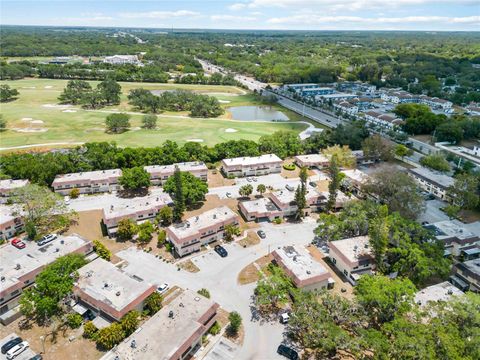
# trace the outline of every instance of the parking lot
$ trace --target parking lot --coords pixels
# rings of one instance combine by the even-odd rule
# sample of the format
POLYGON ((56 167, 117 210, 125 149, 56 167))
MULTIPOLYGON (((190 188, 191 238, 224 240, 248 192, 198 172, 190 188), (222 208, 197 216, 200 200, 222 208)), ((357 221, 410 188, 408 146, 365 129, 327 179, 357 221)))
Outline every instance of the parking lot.
MULTIPOLYGON (((36 354, 30 347, 23 351, 22 353, 15 357, 15 360, 28 360, 34 357, 36 354)), ((18 335, 14 333, 13 333, 9 335, 0 340, 0 347, 7 343, 9 341, 17 337, 18 337, 18 335)), ((5 354, 1 354, 0 352, 0 360, 7 360, 7 355, 5 354)))

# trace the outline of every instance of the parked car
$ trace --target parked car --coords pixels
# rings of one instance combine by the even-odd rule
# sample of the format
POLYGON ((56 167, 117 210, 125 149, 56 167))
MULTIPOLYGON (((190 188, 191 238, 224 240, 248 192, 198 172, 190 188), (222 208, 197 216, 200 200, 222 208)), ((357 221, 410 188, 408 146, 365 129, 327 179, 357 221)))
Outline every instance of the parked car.
POLYGON ((162 293, 164 293, 167 289, 168 291, 169 285, 168 283, 164 283, 157 288, 157 292, 162 293))
POLYGON ((289 347, 286 346, 282 344, 277 348, 277 353, 291 360, 297 360, 299 357, 297 352, 289 347))
POLYGON ((246 178, 247 182, 251 182, 253 180, 249 177, 246 178))
POLYGON ((50 234, 43 236, 37 243, 37 245, 41 246, 46 244, 54 240, 58 237, 57 234, 50 234))
POLYGON ((253 180, 255 182, 257 182, 258 179, 254 177, 253 180))
POLYGON ((290 191, 294 191, 294 189, 291 185, 287 184, 285 187, 286 189, 290 191))
POLYGON ((264 231, 262 230, 258 230, 257 232, 258 236, 262 239, 265 239, 266 237, 266 235, 264 231))
POLYGON ((280 322, 283 324, 287 324, 289 320, 289 316, 288 312, 287 312, 280 314, 280 322))
POLYGON ((214 248, 215 252, 217 252, 217 254, 218 254, 222 257, 227 257, 228 255, 228 253, 225 248, 220 245, 216 245, 214 248))
POLYGON ((64 199, 64 203, 67 205, 71 204, 70 203, 70 197, 69 196, 65 196, 64 199))
POLYGON ((30 360, 41 360, 43 359, 42 355, 38 354, 29 359, 30 360))
POLYGON ((23 249, 27 246, 26 245, 22 240, 18 238, 14 238, 11 242, 11 244, 15 247, 19 249, 23 249))
POLYGON ((24 341, 16 345, 9 350, 8 350, 6 354, 7 360, 11 360, 13 359, 22 353, 27 349, 29 348, 29 343, 26 341, 24 341))
POLYGON ((23 341, 22 338, 18 337, 17 337, 10 340, 4 344, 1 348, 1 352, 2 354, 6 354, 9 350, 23 341))
POLYGON ((312 181, 308 183, 310 184, 309 185, 312 187, 317 187, 317 183, 312 181))

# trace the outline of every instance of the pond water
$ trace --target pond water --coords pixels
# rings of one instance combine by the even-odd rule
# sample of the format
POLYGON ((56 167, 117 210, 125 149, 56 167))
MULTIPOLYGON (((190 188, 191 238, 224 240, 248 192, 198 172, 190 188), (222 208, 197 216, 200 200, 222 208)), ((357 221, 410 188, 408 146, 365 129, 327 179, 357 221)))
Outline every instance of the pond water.
POLYGON ((275 121, 287 121, 289 120, 288 116, 284 113, 273 108, 269 106, 239 106, 227 108, 232 115, 232 119, 235 120, 254 121, 252 120, 275 121))

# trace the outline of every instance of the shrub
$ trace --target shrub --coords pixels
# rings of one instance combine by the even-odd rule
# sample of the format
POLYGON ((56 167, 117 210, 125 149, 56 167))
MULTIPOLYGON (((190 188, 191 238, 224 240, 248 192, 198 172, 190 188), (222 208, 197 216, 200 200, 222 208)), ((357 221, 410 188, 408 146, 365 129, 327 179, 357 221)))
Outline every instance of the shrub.
POLYGON ((123 218, 125 219, 121 219, 118 223, 117 235, 118 239, 123 240, 130 240, 138 231, 137 226, 134 221, 128 218, 123 218))
POLYGON ((96 335, 96 343, 101 349, 108 350, 112 349, 116 345, 120 343, 125 337, 125 331, 120 323, 112 323, 111 325, 98 331, 96 335))
POLYGON ((111 256, 111 252, 103 243, 98 240, 94 240, 93 243, 94 247, 94 251, 96 252, 99 257, 105 260, 110 261, 111 256))
POLYGON ((272 222, 275 224, 280 224, 282 223, 282 219, 280 218, 275 218, 272 222))
POLYGON ((211 298, 209 297, 211 297, 209 292, 208 289, 204 288, 203 288, 199 290, 198 289, 197 293, 209 299, 211 298))
POLYGON ((220 324, 216 321, 215 322, 209 330, 209 333, 214 336, 220 333, 221 329, 221 328, 220 324))
POLYGON ((131 310, 133 311, 128 312, 121 320, 120 324, 124 332, 126 337, 130 335, 137 329, 139 322, 140 313, 135 310, 131 310))
POLYGON ((98 330, 96 327, 92 322, 93 321, 88 321, 88 322, 84 324, 83 333, 83 337, 90 339, 94 339, 98 331, 98 330))
POLYGON ((78 328, 82 325, 83 319, 81 315, 77 313, 71 313, 66 316, 67 323, 70 328, 74 329, 78 328))
POLYGON ((158 235, 157 246, 159 248, 163 246, 165 244, 166 240, 166 231, 163 229, 162 229, 158 231, 158 235))
POLYGON ((295 170, 296 166, 296 165, 292 163, 290 164, 285 164, 284 163, 283 168, 288 171, 292 171, 295 170))
POLYGON ((80 193, 79 189, 75 188, 74 188, 69 192, 69 196, 73 199, 75 199, 79 197, 80 193))
POLYGON ((232 311, 229 315, 229 319, 230 323, 227 329, 228 332, 233 336, 237 335, 240 328, 242 322, 242 318, 238 312, 232 311))
POLYGON ((162 295, 157 292, 153 292, 145 301, 144 309, 147 311, 149 315, 153 315, 161 309, 162 307, 163 298, 162 295))

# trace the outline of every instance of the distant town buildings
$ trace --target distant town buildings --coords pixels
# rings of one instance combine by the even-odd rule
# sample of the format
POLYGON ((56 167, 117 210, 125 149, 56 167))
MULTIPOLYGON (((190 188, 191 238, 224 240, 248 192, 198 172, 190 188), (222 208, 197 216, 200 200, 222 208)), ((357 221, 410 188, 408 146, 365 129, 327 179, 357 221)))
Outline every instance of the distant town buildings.
POLYGON ((365 120, 375 125, 385 129, 391 129, 395 127, 395 126, 399 126, 403 124, 403 120, 400 119, 394 116, 393 116, 376 111, 367 111, 365 114, 365 120))
POLYGON ((265 175, 273 173, 281 173, 282 161, 276 154, 267 154, 255 157, 244 157, 230 158, 222 160, 221 165, 222 172, 228 177, 229 176, 237 177, 265 175))
POLYGON ((52 184, 54 191, 62 195, 69 195, 72 189, 78 189, 81 194, 91 194, 96 193, 116 191, 122 189, 118 181, 122 175, 122 171, 119 169, 112 169, 110 170, 103 170, 86 172, 72 173, 56 176, 52 184))
POLYGON ((103 61, 105 63, 116 65, 122 65, 127 64, 140 65, 141 63, 137 55, 116 55, 112 56, 106 56, 103 61))
POLYGON ((4 180, 0 180, 0 204, 5 204, 8 200, 10 196, 14 193, 14 191, 25 186, 29 184, 29 180, 17 180, 8 179, 4 180))

